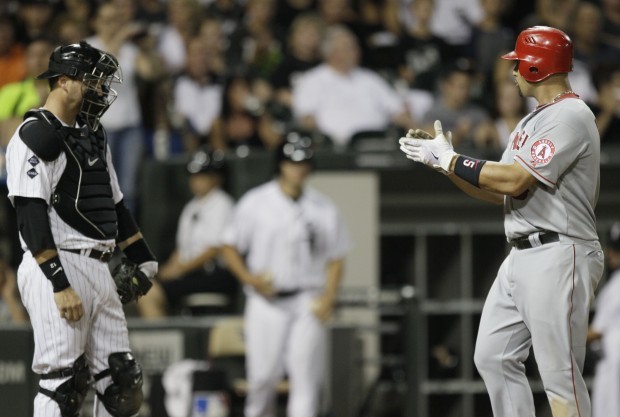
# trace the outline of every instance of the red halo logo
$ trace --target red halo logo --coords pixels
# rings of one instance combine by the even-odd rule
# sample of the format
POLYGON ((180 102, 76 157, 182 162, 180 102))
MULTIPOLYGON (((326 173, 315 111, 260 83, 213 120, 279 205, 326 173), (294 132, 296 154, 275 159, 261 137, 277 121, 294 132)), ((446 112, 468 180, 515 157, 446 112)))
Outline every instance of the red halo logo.
POLYGON ((542 139, 537 141, 532 145, 531 150, 532 164, 535 166, 541 164, 545 164, 549 162, 552 158, 555 152, 555 148, 554 143, 547 139, 542 139))

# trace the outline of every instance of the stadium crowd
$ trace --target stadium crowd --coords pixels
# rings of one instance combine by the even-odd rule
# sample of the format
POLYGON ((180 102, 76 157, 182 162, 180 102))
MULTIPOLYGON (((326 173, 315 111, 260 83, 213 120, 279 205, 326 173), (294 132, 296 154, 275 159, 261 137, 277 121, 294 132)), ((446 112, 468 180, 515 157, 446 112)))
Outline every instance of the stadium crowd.
MULTIPOLYGON (((620 144, 620 0, 165 0, 10 0, 0 3, 0 147, 4 149, 26 110, 42 105, 48 93, 47 83, 34 80, 33 76, 43 71, 54 46, 83 40, 118 57, 123 71, 123 83, 118 87, 119 99, 101 119, 105 126, 126 203, 139 216, 138 198, 140 165, 147 158, 165 159, 173 155, 191 155, 200 148, 245 152, 250 148, 275 150, 291 127, 309 132, 323 145, 344 149, 360 137, 374 136, 394 140, 412 125, 432 132, 432 123, 440 114, 445 129, 453 131, 455 147, 467 146, 490 152, 501 152, 515 124, 536 104, 520 97, 514 87, 511 63, 497 58, 513 48, 516 35, 525 27, 539 24, 553 26, 571 34, 575 48, 575 63, 569 79, 574 90, 591 106, 597 118, 603 146, 620 144)), ((2 257, 14 268, 21 252, 14 248, 14 256, 2 257)))

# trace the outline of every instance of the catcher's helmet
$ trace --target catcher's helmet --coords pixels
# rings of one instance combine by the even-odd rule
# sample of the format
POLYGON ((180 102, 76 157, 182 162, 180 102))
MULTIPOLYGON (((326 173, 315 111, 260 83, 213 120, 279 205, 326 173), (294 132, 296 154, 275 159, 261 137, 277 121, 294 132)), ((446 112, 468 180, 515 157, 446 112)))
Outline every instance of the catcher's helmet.
POLYGON ((116 98, 118 93, 110 87, 112 82, 122 82, 119 64, 114 56, 91 46, 85 40, 79 43, 59 46, 51 54, 47 70, 35 78, 40 79, 47 79, 65 75, 82 81, 86 89, 84 95, 80 112, 85 118, 88 124, 93 130, 97 130, 99 126, 99 119, 105 112, 116 98))
POLYGON ((202 149, 195 152, 187 165, 187 170, 190 174, 205 173, 213 173, 224 174, 226 166, 224 151, 213 151, 202 149))
POLYGON ((519 35, 516 42, 515 50, 502 56, 503 59, 520 61, 518 70, 521 75, 526 81, 534 83, 540 82, 554 74, 561 73, 567 73, 572 70, 573 46, 571 39, 562 31, 551 27, 541 26, 536 26, 523 30, 519 35))

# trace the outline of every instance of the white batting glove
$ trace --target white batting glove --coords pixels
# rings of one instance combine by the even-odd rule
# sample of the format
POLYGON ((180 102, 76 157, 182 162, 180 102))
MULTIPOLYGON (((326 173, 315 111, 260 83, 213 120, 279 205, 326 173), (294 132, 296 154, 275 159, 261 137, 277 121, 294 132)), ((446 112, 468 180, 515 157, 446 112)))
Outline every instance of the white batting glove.
POLYGON ((441 122, 436 119, 434 126, 436 135, 434 139, 430 140, 426 139, 414 139, 406 137, 400 138, 399 142, 401 146, 400 149, 406 154, 409 159, 422 163, 435 169, 440 170, 444 173, 449 173, 450 164, 453 158, 456 154, 453 149, 451 141, 451 132, 447 132, 447 137, 443 133, 441 122))

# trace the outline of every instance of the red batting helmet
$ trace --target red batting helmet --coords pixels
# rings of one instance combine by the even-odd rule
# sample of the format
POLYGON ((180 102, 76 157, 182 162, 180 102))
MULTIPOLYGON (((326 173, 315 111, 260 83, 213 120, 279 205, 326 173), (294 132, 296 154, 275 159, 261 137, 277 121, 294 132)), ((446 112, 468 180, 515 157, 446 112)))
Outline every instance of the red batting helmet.
POLYGON ((522 77, 529 82, 539 82, 556 73, 569 73, 572 69, 573 47, 571 39, 562 31, 554 28, 543 26, 536 26, 523 30, 519 35, 516 42, 515 50, 502 56, 503 59, 520 61, 518 70, 522 77))

